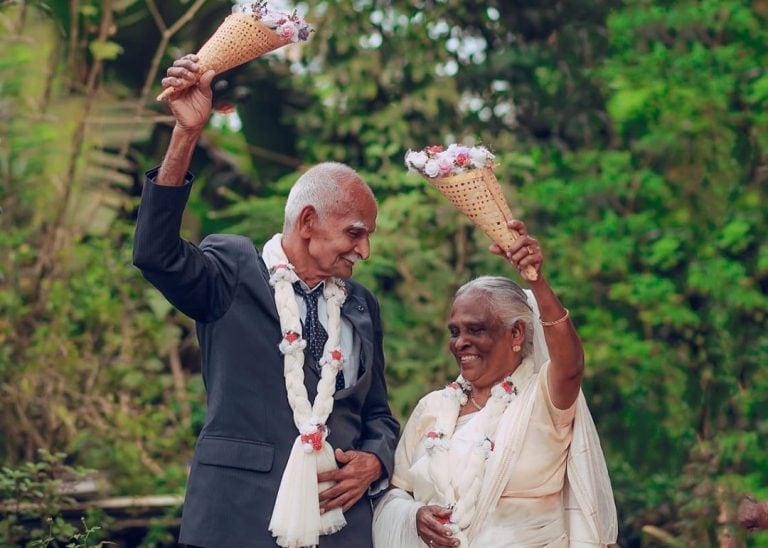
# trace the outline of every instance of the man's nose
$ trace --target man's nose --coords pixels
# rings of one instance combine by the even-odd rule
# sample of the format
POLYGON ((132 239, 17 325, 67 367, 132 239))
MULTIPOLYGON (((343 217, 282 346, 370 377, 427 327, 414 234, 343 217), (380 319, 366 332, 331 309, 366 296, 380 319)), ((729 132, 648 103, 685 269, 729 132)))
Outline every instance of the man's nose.
POLYGON ((360 240, 355 247, 354 251, 364 260, 368 259, 370 255, 370 242, 369 237, 365 237, 360 240))

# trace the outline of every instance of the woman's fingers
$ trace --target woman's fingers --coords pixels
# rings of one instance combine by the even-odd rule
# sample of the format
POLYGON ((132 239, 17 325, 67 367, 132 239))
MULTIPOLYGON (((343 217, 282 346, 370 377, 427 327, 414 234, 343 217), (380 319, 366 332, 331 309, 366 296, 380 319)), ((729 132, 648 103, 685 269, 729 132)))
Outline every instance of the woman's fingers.
POLYGON ((445 548, 458 546, 458 540, 453 537, 451 529, 446 525, 450 517, 451 511, 442 507, 432 505, 421 508, 417 515, 417 527, 419 536, 430 546, 445 548))

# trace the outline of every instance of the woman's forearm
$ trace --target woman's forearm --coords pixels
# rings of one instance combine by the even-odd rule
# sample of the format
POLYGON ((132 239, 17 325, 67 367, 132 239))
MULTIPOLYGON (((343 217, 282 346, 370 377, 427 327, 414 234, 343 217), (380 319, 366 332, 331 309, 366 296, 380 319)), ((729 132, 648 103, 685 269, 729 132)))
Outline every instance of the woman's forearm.
POLYGON ((550 358, 550 367, 549 374, 551 394, 554 404, 559 408, 564 409, 569 407, 575 400, 578 394, 584 369, 584 355, 582 343, 570 318, 569 313, 542 275, 538 280, 529 283, 530 288, 536 298, 540 313, 540 318, 550 358))

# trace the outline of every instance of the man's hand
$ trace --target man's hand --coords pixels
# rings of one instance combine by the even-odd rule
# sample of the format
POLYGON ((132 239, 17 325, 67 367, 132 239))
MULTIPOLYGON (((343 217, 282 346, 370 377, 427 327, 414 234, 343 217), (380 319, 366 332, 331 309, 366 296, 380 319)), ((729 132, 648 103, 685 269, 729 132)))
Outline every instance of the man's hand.
POLYGON ((768 502, 758 502, 750 497, 746 497, 739 506, 737 516, 740 525, 749 531, 753 532, 768 528, 768 502))
POLYGON ((191 86, 173 93, 167 101, 177 121, 165 156, 155 182, 160 185, 175 186, 182 185, 198 140, 210 116, 212 108, 212 99, 211 82, 215 74, 212 69, 199 76, 198 56, 190 54, 178 59, 167 71, 167 77, 162 80, 163 88, 178 87, 188 82, 191 86))
POLYGON ((172 94, 169 98, 168 103, 176 119, 177 128, 201 133, 210 116, 212 108, 212 98, 211 83, 215 74, 212 69, 200 75, 199 58, 193 54, 189 54, 177 60, 173 64, 167 71, 167 76, 161 80, 163 89, 170 87, 179 88, 184 85, 193 84, 172 94))
POLYGON ((321 513, 340 507, 345 511, 349 510, 367 491, 370 485, 381 477, 382 466, 377 456, 366 452, 353 450, 343 451, 335 449, 335 457, 341 468, 318 474, 318 482, 337 482, 333 486, 323 491, 319 495, 321 513))

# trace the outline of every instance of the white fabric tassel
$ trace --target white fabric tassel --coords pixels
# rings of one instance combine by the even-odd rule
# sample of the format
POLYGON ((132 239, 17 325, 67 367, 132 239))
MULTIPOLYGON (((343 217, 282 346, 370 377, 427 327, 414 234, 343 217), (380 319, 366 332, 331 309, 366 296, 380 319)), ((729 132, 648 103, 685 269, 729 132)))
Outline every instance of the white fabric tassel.
POLYGON ((281 482, 269 527, 279 545, 286 548, 315 547, 319 542, 318 532, 320 527, 316 453, 305 453, 300 436, 294 442, 281 482), (298 512, 296 507, 303 507, 308 511, 298 512))
MULTIPOLYGON (((342 529, 347 523, 341 508, 335 508, 320 515, 320 534, 326 535, 335 533, 342 529)), ((315 453, 317 462, 317 472, 320 473, 337 469, 338 467, 334 455, 333 449, 328 442, 324 442, 322 450, 315 453)), ((318 485, 318 493, 333 486, 335 482, 323 482, 318 485)))

